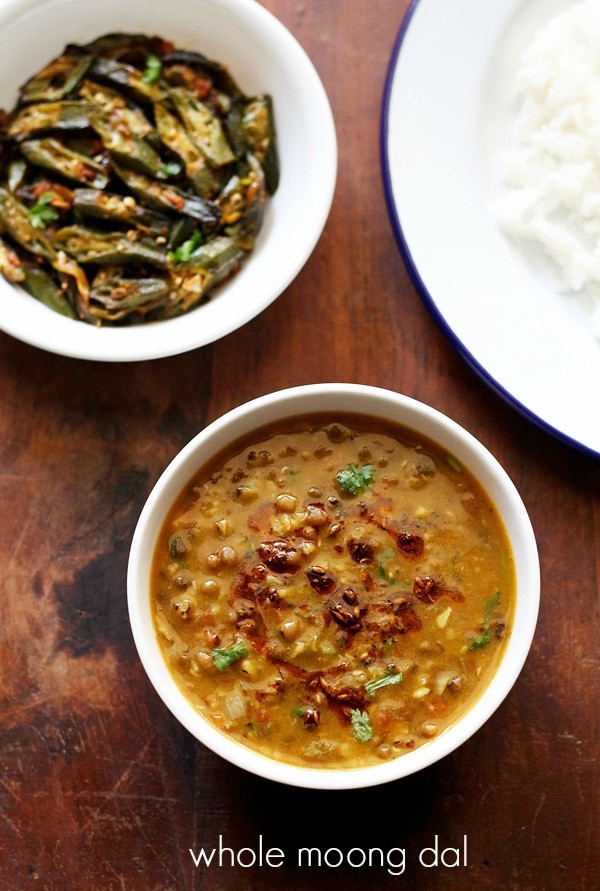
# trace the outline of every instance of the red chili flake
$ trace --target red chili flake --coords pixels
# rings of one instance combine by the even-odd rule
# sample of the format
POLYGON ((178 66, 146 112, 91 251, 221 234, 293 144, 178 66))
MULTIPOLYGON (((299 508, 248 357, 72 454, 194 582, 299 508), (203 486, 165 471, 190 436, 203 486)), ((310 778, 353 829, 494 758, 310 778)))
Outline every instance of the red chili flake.
POLYGON ((195 92, 197 97, 202 100, 203 99, 210 94, 213 86, 211 81, 209 79, 198 77, 195 86, 195 92))
POLYGON ((183 211, 184 205, 184 201, 182 197, 169 189, 165 189, 163 193, 166 200, 171 204, 179 211, 183 211))
POLYGON ((85 164, 81 162, 76 165, 76 170, 75 172, 76 178, 90 181, 94 179, 96 172, 85 164))
POLYGON ((34 198, 39 199, 41 195, 49 191, 53 191, 53 184, 48 181, 44 179, 33 185, 32 190, 32 194, 34 198))

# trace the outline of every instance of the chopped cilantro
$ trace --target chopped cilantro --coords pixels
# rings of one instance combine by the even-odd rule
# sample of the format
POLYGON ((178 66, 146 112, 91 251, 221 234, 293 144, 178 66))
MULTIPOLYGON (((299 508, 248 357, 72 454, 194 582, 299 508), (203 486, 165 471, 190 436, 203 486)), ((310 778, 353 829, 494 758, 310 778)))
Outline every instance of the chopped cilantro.
POLYGON ((366 692, 371 697, 377 690, 387 686, 394 685, 401 683, 403 678, 402 671, 394 672, 388 669, 384 674, 364 684, 366 692))
POLYGON ((182 164, 176 161, 166 161, 160 169, 160 174, 165 177, 178 175, 182 170, 182 164))
POLYGON ((491 635, 489 629, 485 628, 483 632, 477 637, 473 639, 469 646, 469 651, 474 651, 482 648, 488 645, 491 639, 491 635))
POLYGON ((446 460, 449 466, 458 473, 462 472, 463 468, 461 463, 454 455, 450 453, 446 455, 446 460))
POLYGON ((183 538, 178 534, 174 534, 169 538, 168 547, 170 556, 174 558, 183 556, 187 549, 183 538))
POLYGON ((383 563, 378 562, 377 567, 377 574, 378 578, 385 582, 386 584, 391 585, 397 584, 398 580, 395 573, 391 573, 387 571, 383 563))
POLYGON ((303 717, 307 710, 307 706, 303 705, 297 705, 292 711, 292 716, 299 719, 303 717))
POLYGON ((482 648, 488 645, 491 640, 491 634, 489 628, 489 623, 493 613, 496 608, 500 603, 501 597, 501 592, 497 591, 487 599, 484 606, 484 612, 483 629, 482 633, 473 639, 468 647, 471 652, 482 648))
POLYGON ((197 228, 191 236, 185 241, 174 251, 169 253, 169 258, 172 262, 181 263, 187 263, 196 249, 202 244, 202 234, 197 228))
POLYGON ((484 620, 487 625, 493 613, 497 606, 499 606, 501 597, 501 592, 496 590, 495 594, 491 595, 486 601, 484 607, 484 620))
POLYGON ((162 62, 158 56, 151 54, 147 57, 146 66, 142 76, 143 83, 152 84, 160 79, 162 71, 162 62))
POLYGON ((357 465, 348 465, 346 469, 338 472, 336 476, 337 482, 343 490, 355 495, 361 493, 368 486, 373 484, 374 478, 373 467, 369 463, 359 468, 357 465))
POLYGON ((235 662, 248 656, 248 649, 244 641, 240 640, 228 647, 216 649, 212 651, 212 655, 215 666, 219 671, 223 671, 229 667, 235 662))
POLYGON ((55 221, 59 218, 59 214, 51 204, 54 197, 52 192, 48 191, 41 194, 36 204, 29 208, 27 212, 30 220, 34 228, 39 229, 44 229, 47 223, 55 221))
POLYGON ((373 731, 370 722, 369 716, 366 711, 362 712, 358 709, 352 709, 350 715, 351 721, 353 728, 355 738, 361 742, 367 742, 371 740, 373 736, 373 731))

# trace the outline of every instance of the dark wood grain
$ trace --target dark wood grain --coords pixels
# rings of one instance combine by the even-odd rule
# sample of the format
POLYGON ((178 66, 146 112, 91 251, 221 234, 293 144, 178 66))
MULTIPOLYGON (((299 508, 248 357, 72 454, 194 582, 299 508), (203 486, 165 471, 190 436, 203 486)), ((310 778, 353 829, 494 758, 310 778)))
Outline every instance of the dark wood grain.
POLYGON ((336 882, 346 888, 468 889, 483 888, 550 891, 598 888, 600 801, 598 790, 600 491, 598 464, 547 436, 514 412, 480 381, 440 333, 412 287, 397 250, 385 209, 379 163, 378 130, 383 83, 393 43, 407 2, 270 0, 264 4, 286 24, 310 53, 330 95, 339 137, 339 177, 331 216, 313 256, 288 290, 258 318, 217 343, 179 357, 129 366, 79 362, 43 353, 0 333, 0 888, 54 891, 196 891, 200 889, 326 889, 336 882), (491 720, 463 747, 427 771, 384 787, 350 793, 321 793, 276 786, 232 767, 195 742, 162 705, 143 673, 129 631, 125 598, 126 563, 133 529, 146 496, 167 462, 206 423, 250 397, 286 386, 326 380, 354 381, 388 387, 429 402, 471 430, 500 460, 522 493, 539 541, 543 581, 540 621, 531 655, 515 688, 491 720), (296 868, 298 846, 406 849, 406 873, 392 877, 385 868, 296 868), (230 848, 256 847, 258 836, 287 854, 283 868, 194 868, 188 848, 214 847, 220 834, 230 848), (468 866, 424 870, 417 856, 438 834, 441 847, 458 846, 468 836, 468 866))

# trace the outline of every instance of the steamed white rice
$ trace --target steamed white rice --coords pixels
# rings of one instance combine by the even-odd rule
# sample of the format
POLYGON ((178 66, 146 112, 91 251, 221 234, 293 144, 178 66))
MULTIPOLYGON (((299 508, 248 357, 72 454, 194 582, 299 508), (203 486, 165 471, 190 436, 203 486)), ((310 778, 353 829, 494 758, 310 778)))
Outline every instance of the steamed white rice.
POLYGON ((511 238, 535 243, 550 257, 566 289, 577 292, 584 290, 592 302, 592 325, 595 336, 600 337, 600 0, 583 0, 554 18, 538 32, 519 62, 515 84, 517 109, 510 148, 499 157, 500 175, 506 189, 495 208, 499 220, 511 238))

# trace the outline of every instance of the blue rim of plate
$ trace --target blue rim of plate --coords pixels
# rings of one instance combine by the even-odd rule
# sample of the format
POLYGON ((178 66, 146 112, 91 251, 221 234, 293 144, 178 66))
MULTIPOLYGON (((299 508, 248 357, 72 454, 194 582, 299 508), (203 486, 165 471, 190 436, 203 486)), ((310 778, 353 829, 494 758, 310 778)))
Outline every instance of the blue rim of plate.
POLYGON ((393 195, 388 150, 389 121, 391 92, 399 56, 411 22, 420 0, 411 0, 403 19, 394 44, 384 84, 380 130, 380 159, 384 191, 388 214, 399 250, 410 277, 419 295, 438 326, 456 350, 486 384, 492 388, 502 399, 527 419, 546 432, 585 455, 600 459, 600 452, 577 440, 550 424, 521 402, 499 383, 474 356, 460 339, 444 317, 426 286, 413 259, 407 240, 404 234, 393 195))

